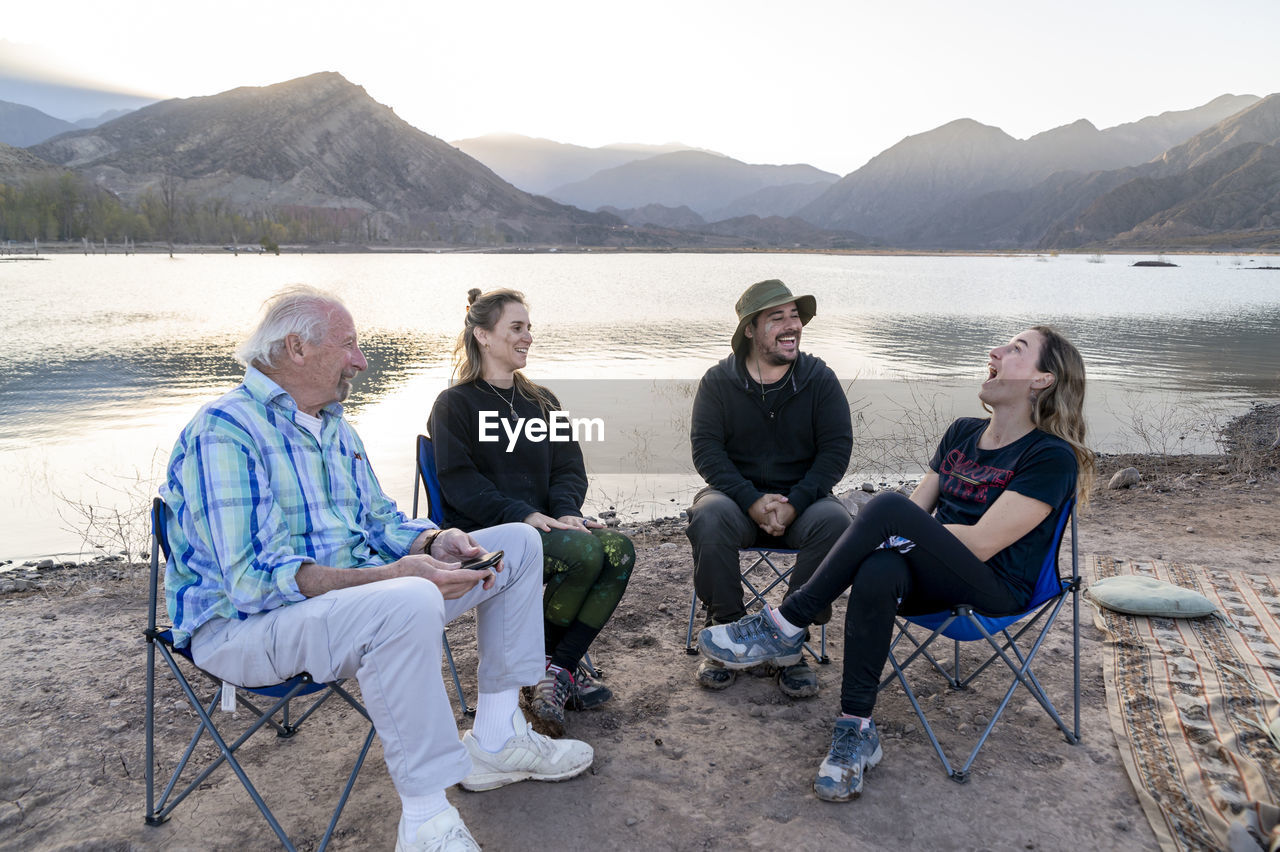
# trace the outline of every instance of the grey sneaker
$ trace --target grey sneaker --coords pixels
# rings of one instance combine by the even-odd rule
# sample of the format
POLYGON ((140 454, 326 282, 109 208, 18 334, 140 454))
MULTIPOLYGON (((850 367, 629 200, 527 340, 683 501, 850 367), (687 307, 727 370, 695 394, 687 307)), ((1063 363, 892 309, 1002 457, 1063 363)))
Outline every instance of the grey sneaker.
POLYGON ((550 668, 533 688, 529 703, 529 710, 534 717, 537 731, 552 737, 560 737, 564 735, 566 705, 574 689, 573 679, 569 672, 560 668, 554 673, 550 668))
POLYGON ((722 690, 733 684, 736 678, 736 672, 726 668, 717 661, 710 659, 704 659, 700 662, 697 672, 697 681, 700 686, 713 690, 722 690))
POLYGON ((535 732, 518 709, 512 716, 512 736, 498 753, 486 752, 469 731, 463 733, 462 742, 472 760, 472 770, 459 785, 470 791, 485 791, 524 780, 557 781, 569 779, 586 771, 592 764, 594 755, 592 747, 586 743, 572 739, 554 740, 535 732))
POLYGON ((861 793, 866 772, 877 765, 882 760, 882 751, 874 721, 870 721, 866 729, 862 729, 860 720, 839 718, 835 723, 830 751, 821 765, 813 786, 818 798, 826 801, 841 802, 858 797, 861 793))
POLYGON ((567 709, 577 711, 587 710, 599 706, 614 697, 612 691, 593 675, 584 663, 580 662, 574 675, 573 682, 573 689, 566 704, 567 709))
POLYGON ((699 649, 703 656, 720 662, 729 669, 745 669, 761 663, 773 662, 779 666, 791 666, 801 661, 804 638, 803 630, 793 639, 784 638, 767 612, 763 610, 733 623, 703 629, 699 635, 699 649))
POLYGON ((778 683, 781 693, 793 698, 806 698, 816 696, 819 691, 818 677, 815 671, 808 665, 807 661, 801 660, 800 662, 790 666, 781 667, 778 671, 778 683))

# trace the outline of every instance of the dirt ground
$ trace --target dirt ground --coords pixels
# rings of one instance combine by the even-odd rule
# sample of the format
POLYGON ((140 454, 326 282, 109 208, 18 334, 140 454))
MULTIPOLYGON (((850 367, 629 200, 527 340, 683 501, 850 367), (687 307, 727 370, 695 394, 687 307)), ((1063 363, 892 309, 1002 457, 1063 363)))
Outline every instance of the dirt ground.
MULTIPOLYGON (((799 702, 782 696, 772 678, 745 676, 723 693, 704 691, 693 682, 698 659, 683 652, 691 589, 691 558, 682 523, 671 519, 638 529, 638 569, 618 612, 591 652, 617 697, 600 709, 570 715, 570 734, 593 744, 597 756, 591 773, 561 784, 522 783, 486 793, 448 792, 477 839, 488 849, 562 848, 657 849, 932 849, 1053 850, 1154 848, 1155 841, 1120 762, 1104 705, 1101 637, 1082 603, 1082 743, 1071 747, 1021 689, 962 786, 946 778, 900 688, 886 689, 876 710, 886 755, 859 800, 842 805, 819 802, 809 786, 828 745, 844 653, 840 602, 827 640, 833 665, 819 667, 822 694, 799 702)), ((0 600, 0 848, 30 850, 277 849, 274 836, 225 766, 159 828, 144 825, 143 735, 145 575, 78 575, 0 600)), ((1093 505, 1080 519, 1080 552, 1280 572, 1277 450, 1259 450, 1248 456, 1106 457, 1093 505), (1130 490, 1106 490, 1110 473, 1131 463, 1143 471, 1143 482, 1130 490)), ((241 751, 245 766, 301 849, 315 849, 364 729, 352 712, 326 706, 290 741, 261 734, 241 751)), ((392 849, 399 805, 376 743, 331 843, 334 850, 392 849)), ((966 753, 978 718, 990 710, 1005 686, 992 681, 967 693, 949 693, 922 672, 915 679, 945 747, 966 753)), ((159 680, 158 719, 164 766, 171 766, 194 722, 171 677, 159 680)), ((1039 674, 1060 709, 1070 713, 1069 609, 1042 654, 1039 674)), ((466 689, 474 696, 472 625, 462 622, 449 628, 466 689)), ((1273 420, 1259 424, 1259 435, 1274 435, 1273 420)))

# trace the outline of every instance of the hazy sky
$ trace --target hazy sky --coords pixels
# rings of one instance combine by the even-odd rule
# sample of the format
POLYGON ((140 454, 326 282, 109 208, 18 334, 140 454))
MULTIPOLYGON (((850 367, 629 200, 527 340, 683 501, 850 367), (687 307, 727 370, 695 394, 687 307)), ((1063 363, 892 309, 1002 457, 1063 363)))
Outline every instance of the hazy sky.
MULTIPOLYGON (((1274 39, 1280 28, 1278 0, 1079 0, 1069 3, 1034 0, 900 0, 896 2, 704 0, 506 2, 498 0, 388 2, 129 0, 58 0, 55 13, 6 14, 0 37, 0 75, 49 77, 164 97, 207 95, 244 85, 265 85, 324 70, 338 71, 418 128, 448 141, 505 130, 590 146, 619 142, 683 142, 756 163, 806 162, 843 175, 902 138, 964 116, 999 127, 1019 138, 1085 117, 1101 128, 1168 110, 1195 107, 1223 93, 1266 95, 1280 90, 1274 39)), ((0 83, 0 100, 17 100, 0 83)))

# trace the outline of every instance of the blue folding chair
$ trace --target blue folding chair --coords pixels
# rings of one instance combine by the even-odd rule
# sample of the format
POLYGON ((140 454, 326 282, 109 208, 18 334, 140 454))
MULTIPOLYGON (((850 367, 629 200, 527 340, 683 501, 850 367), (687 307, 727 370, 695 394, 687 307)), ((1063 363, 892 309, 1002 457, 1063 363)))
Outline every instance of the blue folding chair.
MULTIPOLYGON (((434 454, 433 446, 429 437, 419 434, 416 443, 416 464, 412 511, 412 518, 419 518, 419 499, 421 490, 426 492, 426 517, 438 526, 443 526, 444 519, 443 500, 434 454)), ((448 640, 446 630, 442 638, 442 645, 461 711, 466 716, 475 716, 475 710, 468 705, 463 692, 455 663, 448 640)))
MULTIPOLYGON (((745 605, 747 609, 764 606, 767 602, 766 596, 774 589, 788 580, 795 567, 795 562, 785 569, 772 561, 775 556, 796 556, 799 550, 761 547, 739 548, 739 554, 752 553, 757 556, 745 569, 740 570, 740 582, 751 593, 745 605), (763 566, 769 568, 772 574, 765 574, 762 581, 753 580, 751 574, 763 566), (758 581, 762 588, 756 586, 758 581)), ((696 656, 699 652, 693 640, 695 619, 698 607, 696 588, 692 593, 685 649, 687 655, 696 656)), ((803 647, 819 664, 826 665, 831 661, 826 652, 826 624, 820 627, 820 650, 816 652, 807 641, 803 647)))
POLYGON ((895 680, 901 684, 948 776, 959 783, 967 782, 973 763, 1020 684, 1031 694, 1059 728, 1068 743, 1075 745, 1080 741, 1079 591, 1080 584, 1077 528, 1074 497, 1060 511, 1050 549, 1041 566, 1038 581, 1027 609, 1016 615, 990 616, 978 613, 969 605, 959 605, 940 613, 898 616, 897 632, 891 644, 889 658, 892 672, 881 681, 880 690, 895 680), (1013 679, 965 763, 958 770, 952 767, 904 673, 908 666, 920 657, 928 660, 954 690, 965 689, 997 660, 1005 662, 1013 679), (1068 729, 1032 669, 1033 663, 1068 597, 1072 600, 1073 676, 1073 726, 1068 729), (985 641, 992 652, 966 676, 961 674, 960 643, 985 641), (1061 578, 1058 568, 1059 554, 1068 520, 1071 527, 1071 577, 1061 578), (951 666, 945 666, 929 652, 931 644, 940 637, 953 640, 951 666), (900 662, 894 652, 905 639, 914 649, 900 662), (1031 634, 1029 648, 1017 643, 1041 621, 1041 630, 1031 634), (912 626, 931 632, 921 641, 911 631, 912 626), (1011 636, 1008 629, 1025 619, 1029 619, 1011 636))
MULTIPOLYGON (((444 526, 443 493, 439 480, 432 441, 428 436, 419 434, 417 438, 416 447, 417 460, 412 508, 413 518, 419 517, 419 500, 421 493, 425 492, 427 500, 426 509, 428 519, 439 526, 444 526)), ((461 687, 458 673, 448 641, 447 630, 443 640, 443 647, 461 709, 464 715, 475 716, 475 710, 469 707, 461 687)), ((583 655, 582 663, 594 677, 601 677, 601 671, 595 668, 588 653, 583 655)))
POLYGON ((231 768, 277 836, 283 847, 291 852, 296 849, 235 756, 237 751, 257 730, 269 725, 280 738, 290 738, 326 700, 336 694, 369 723, 369 729, 317 850, 323 850, 329 842, 375 736, 374 726, 363 706, 339 682, 318 683, 304 671, 283 683, 255 688, 229 684, 195 665, 189 647, 175 647, 172 628, 157 628, 156 616, 161 555, 167 563, 171 555, 165 529, 165 505, 156 497, 151 508, 152 537, 148 626, 144 633, 147 643, 147 665, 145 718, 146 784, 146 824, 155 826, 165 822, 176 807, 193 792, 224 762, 231 768), (156 747, 155 713, 156 705, 156 655, 158 651, 199 721, 158 800, 155 793, 156 747), (212 717, 221 700, 233 697, 255 715, 250 725, 231 742, 212 717), (180 792, 174 792, 205 733, 212 740, 220 754, 193 777, 180 792), (201 699, 182 668, 189 667, 209 681, 213 688, 211 699, 201 699), (297 718, 291 718, 291 701, 304 698, 311 702, 297 718), (262 710, 254 699, 272 702, 262 710))

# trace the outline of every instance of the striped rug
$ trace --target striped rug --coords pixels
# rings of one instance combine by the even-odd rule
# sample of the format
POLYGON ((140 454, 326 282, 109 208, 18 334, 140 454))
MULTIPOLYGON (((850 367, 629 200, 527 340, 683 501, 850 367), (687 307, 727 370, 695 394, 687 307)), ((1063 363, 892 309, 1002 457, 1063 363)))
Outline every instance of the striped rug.
POLYGON ((1231 623, 1212 617, 1185 619, 1134 617, 1099 608, 1094 623, 1106 633, 1105 677, 1109 717, 1124 763, 1152 826, 1164 850, 1280 850, 1280 637, 1280 583, 1262 572, 1222 570, 1167 562, 1136 562, 1095 555, 1086 560, 1086 570, 1093 580, 1125 573, 1150 576, 1201 592, 1227 614, 1231 623), (1275 723, 1275 740, 1265 729, 1275 723))

